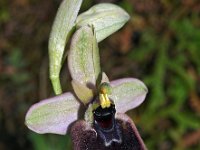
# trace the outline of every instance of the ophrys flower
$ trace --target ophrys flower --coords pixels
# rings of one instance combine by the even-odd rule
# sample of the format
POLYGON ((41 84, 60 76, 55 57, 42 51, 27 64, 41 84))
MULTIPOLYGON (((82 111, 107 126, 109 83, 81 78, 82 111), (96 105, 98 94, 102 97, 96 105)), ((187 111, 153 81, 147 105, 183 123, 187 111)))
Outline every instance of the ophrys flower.
MULTIPOLYGON (((74 92, 68 92, 39 102, 33 105, 29 110, 26 116, 26 124, 29 129, 41 134, 45 133, 66 134, 71 123, 79 119, 83 119, 79 113, 80 109, 83 105, 86 110, 84 114, 85 121, 78 122, 73 126, 72 124, 72 138, 74 139, 81 134, 79 131, 93 134, 94 136, 89 137, 95 137, 93 142, 96 141, 96 146, 102 142, 104 147, 107 147, 119 144, 123 147, 126 140, 134 136, 137 142, 142 143, 135 127, 128 117, 121 114, 140 105, 144 100, 147 93, 147 89, 143 82, 133 78, 125 78, 109 82, 107 75, 100 70, 100 63, 99 52, 93 27, 88 26, 84 26, 77 30, 73 37, 68 57, 69 70, 71 74, 74 92), (126 134, 126 129, 129 129, 126 134), (115 115, 116 111, 118 115, 115 115)), ((84 138, 81 144, 80 140, 78 145, 75 140, 74 143, 75 149, 79 149, 80 145, 84 143, 84 138)), ((86 148, 91 148, 91 143, 87 143, 86 148)), ((143 144, 139 144, 141 146, 145 147, 143 144)), ((83 135, 79 136, 83 138, 83 135)))

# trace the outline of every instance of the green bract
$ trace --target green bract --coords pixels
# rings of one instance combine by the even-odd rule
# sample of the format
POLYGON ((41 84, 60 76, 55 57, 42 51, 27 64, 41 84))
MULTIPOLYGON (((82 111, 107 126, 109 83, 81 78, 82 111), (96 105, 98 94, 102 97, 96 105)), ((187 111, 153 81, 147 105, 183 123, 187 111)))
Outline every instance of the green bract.
POLYGON ((113 4, 105 3, 100 3, 102 4, 98 4, 92 7, 87 11, 79 15, 77 19, 76 24, 78 27, 83 26, 89 24, 89 25, 93 25, 96 33, 97 42, 99 42, 101 41, 110 35, 115 32, 119 29, 128 21, 130 17, 129 17, 128 13, 118 6, 113 4))

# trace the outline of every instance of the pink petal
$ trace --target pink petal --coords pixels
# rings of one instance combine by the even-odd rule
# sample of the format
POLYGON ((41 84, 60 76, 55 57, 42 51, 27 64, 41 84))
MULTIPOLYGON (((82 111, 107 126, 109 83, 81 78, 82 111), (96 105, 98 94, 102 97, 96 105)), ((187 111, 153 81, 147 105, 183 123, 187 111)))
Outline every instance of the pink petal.
POLYGON ((35 132, 42 134, 45 133, 49 133, 62 134, 62 135, 66 134, 69 125, 78 118, 78 110, 80 105, 75 98, 72 93, 64 93, 64 94, 50 98, 41 101, 33 105, 28 111, 26 115, 25 122, 28 128, 35 132))
POLYGON ((110 83, 112 87, 112 95, 108 96, 114 101, 116 107, 116 111, 119 112, 124 113, 129 110, 134 108, 140 105, 144 100, 148 91, 148 90, 144 83, 141 81, 137 79, 131 78, 123 78, 125 79, 121 79, 113 81, 110 83))

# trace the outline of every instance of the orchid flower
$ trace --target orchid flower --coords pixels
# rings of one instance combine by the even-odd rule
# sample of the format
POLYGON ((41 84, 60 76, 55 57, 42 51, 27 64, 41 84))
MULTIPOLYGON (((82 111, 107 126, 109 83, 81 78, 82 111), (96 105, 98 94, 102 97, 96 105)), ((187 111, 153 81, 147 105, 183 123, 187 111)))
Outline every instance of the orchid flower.
POLYGON ((110 81, 105 73, 100 70, 100 60, 99 51, 95 34, 95 29, 91 26, 86 25, 79 28, 72 37, 72 41, 68 57, 68 65, 72 80, 73 92, 69 92, 50 98, 41 101, 31 106, 26 115, 25 122, 29 129, 40 134, 51 133, 64 135, 69 132, 70 132, 75 150, 94 149, 146 149, 144 144, 132 120, 126 115, 123 113, 140 105, 145 99, 147 92, 147 88, 143 82, 134 78, 126 78, 110 81), (80 117, 84 115, 84 118, 80 117))

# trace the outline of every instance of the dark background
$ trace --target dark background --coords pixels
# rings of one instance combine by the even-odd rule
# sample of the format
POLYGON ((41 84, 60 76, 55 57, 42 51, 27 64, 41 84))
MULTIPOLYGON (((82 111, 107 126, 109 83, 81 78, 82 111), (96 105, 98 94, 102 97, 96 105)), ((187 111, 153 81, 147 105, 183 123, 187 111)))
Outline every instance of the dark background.
MULTIPOLYGON (((132 117, 140 132, 149 150, 185 150, 195 150, 200 149, 200 41, 200 1, 196 0, 111 0, 109 1, 124 8, 131 16, 130 21, 118 32, 112 35, 100 43, 101 66, 111 80, 126 77, 133 77, 141 79, 149 87, 149 92, 145 102, 139 107, 127 113, 132 117)), ((71 149, 71 143, 68 135, 64 136, 52 135, 38 135, 27 129, 24 123, 25 114, 29 107, 40 100, 49 97, 53 95, 52 87, 48 78, 48 40, 50 31, 56 12, 61 0, 1 0, 0 3, 0 150, 28 149, 41 150, 55 150, 71 149)), ((66 63, 62 70, 61 77, 64 91, 71 91, 70 78, 66 63)), ((100 0, 85 0, 80 11, 86 10, 96 3, 103 2, 100 0)))

